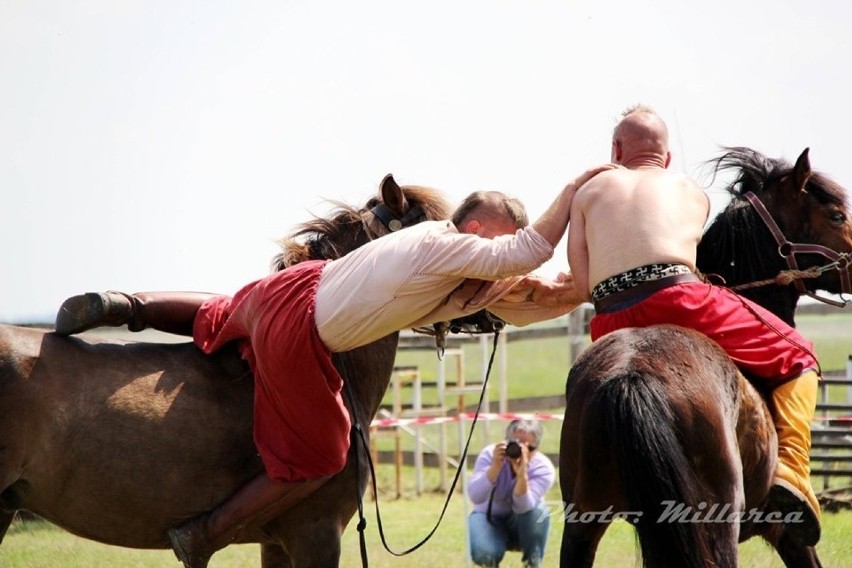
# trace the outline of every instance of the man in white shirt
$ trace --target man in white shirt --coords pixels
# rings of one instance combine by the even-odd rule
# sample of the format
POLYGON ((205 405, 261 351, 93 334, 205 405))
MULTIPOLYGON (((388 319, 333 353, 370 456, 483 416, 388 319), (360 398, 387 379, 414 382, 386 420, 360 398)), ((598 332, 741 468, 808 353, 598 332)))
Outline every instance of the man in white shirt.
POLYGON ((522 204, 498 192, 474 192, 458 207, 450 221, 426 221, 374 240, 336 260, 302 262, 244 286, 235 296, 157 292, 129 295, 115 292, 86 294, 67 299, 57 315, 56 333, 64 336, 102 325, 131 324, 131 330, 149 327, 183 334, 190 330, 196 344, 208 354, 233 341, 241 341, 243 356, 250 362, 255 378, 255 439, 266 470, 211 512, 167 531, 177 556, 189 568, 203 568, 213 553, 233 541, 243 527, 274 508, 278 513, 308 496, 345 466, 349 441, 349 418, 340 394, 343 381, 331 361, 331 354, 360 347, 397 331, 458 318, 486 308, 512 324, 521 325, 566 314, 580 304, 544 307, 516 291, 525 275, 547 262, 566 230, 574 193, 584 183, 611 164, 589 170, 564 187, 546 211, 529 227, 522 204), (299 398, 287 395, 289 389, 306 383, 317 388, 301 388, 299 398), (304 408, 310 408, 313 424, 321 423, 320 430, 304 422, 304 408), (292 444, 292 439, 306 439, 310 443, 292 444))

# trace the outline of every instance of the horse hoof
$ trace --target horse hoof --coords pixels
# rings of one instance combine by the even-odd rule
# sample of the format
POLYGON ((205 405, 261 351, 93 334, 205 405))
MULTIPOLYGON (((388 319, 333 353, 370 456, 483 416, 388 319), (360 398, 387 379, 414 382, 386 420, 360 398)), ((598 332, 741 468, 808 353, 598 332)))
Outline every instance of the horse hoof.
POLYGON ((210 554, 200 553, 194 550, 199 547, 196 541, 196 536, 191 526, 184 526, 172 528, 167 530, 167 535, 171 544, 174 553, 178 560, 182 562, 185 568, 207 568, 210 557, 210 554))
POLYGON ((815 546, 821 538, 821 527, 817 516, 803 495, 799 492, 784 482, 776 481, 772 486, 769 493, 768 503, 778 508, 785 518, 791 514, 796 514, 799 520, 785 521, 785 530, 789 532, 789 536, 805 546, 815 546))

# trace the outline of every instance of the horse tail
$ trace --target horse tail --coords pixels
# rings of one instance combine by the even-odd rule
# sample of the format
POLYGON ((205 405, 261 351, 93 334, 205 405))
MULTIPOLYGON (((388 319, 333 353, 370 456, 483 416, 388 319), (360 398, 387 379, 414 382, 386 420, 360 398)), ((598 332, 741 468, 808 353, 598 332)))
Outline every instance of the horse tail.
POLYGON ((706 504, 700 502, 700 493, 689 461, 677 433, 675 414, 655 377, 645 373, 628 372, 612 377, 602 384, 590 409, 597 408, 606 439, 617 446, 616 459, 624 497, 630 512, 638 512, 629 520, 634 521, 640 543, 644 566, 653 568, 664 567, 706 567, 707 560, 717 556, 712 536, 698 522, 688 522, 693 513, 701 511, 706 504))

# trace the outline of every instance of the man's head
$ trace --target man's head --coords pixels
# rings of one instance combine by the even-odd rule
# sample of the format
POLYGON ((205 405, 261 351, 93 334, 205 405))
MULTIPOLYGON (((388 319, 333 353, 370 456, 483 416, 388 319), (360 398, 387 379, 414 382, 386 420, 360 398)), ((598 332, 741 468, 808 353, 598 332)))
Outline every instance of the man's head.
POLYGON ((629 108, 622 113, 622 119, 613 130, 611 159, 614 163, 630 167, 648 165, 653 165, 664 168, 668 167, 671 160, 668 141, 668 129, 661 117, 652 108, 642 105, 638 105, 629 108))
POLYGON ((475 191, 463 200, 450 219, 460 232, 474 234, 484 238, 493 238, 500 235, 513 234, 519 229, 526 227, 529 222, 525 207, 518 199, 510 197, 498 191, 475 191))

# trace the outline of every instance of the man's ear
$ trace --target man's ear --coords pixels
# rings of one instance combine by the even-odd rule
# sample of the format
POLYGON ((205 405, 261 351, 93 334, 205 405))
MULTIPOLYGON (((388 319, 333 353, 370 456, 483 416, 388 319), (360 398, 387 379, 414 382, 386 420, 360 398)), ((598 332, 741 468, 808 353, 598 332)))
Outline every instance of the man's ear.
POLYGON ((466 221, 460 229, 460 232, 470 234, 476 234, 480 229, 482 225, 480 221, 475 219, 471 219, 473 220, 466 221))
POLYGON ((672 156, 671 157, 671 152, 666 152, 665 168, 668 168, 671 162, 672 156))
POLYGON ((622 159, 622 147, 621 142, 617 140, 613 140, 612 145, 611 154, 611 158, 614 163, 620 164, 622 159))

